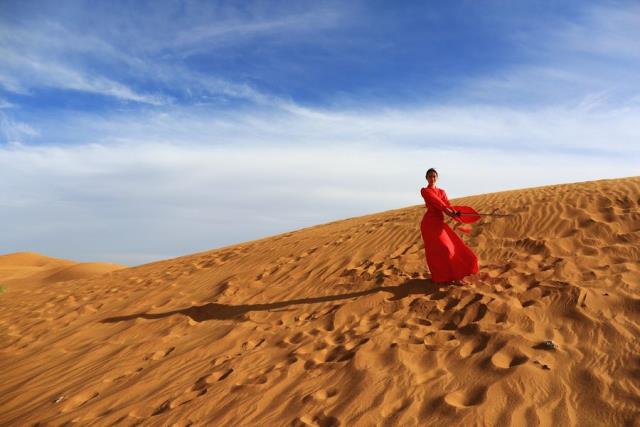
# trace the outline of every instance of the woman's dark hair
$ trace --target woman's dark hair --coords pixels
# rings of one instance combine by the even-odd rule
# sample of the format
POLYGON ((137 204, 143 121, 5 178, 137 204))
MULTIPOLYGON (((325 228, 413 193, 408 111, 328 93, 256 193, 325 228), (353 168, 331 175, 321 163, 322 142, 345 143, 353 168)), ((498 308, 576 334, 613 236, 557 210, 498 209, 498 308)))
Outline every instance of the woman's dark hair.
POLYGON ((429 168, 426 173, 425 175, 425 179, 426 177, 427 179, 430 172, 434 172, 436 175, 437 176, 438 176, 438 172, 433 168, 429 168))

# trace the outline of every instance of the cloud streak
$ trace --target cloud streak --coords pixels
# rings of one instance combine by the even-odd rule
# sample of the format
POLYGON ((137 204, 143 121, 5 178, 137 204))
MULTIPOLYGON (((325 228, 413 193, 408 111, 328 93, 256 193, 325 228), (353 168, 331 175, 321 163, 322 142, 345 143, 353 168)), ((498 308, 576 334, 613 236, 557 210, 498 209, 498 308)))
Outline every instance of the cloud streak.
POLYGON ((635 109, 638 105, 640 78, 634 71, 640 64, 640 52, 636 42, 640 37, 640 8, 635 4, 621 4, 617 7, 587 6, 580 15, 559 19, 552 26, 545 23, 528 32, 513 32, 512 41, 525 56, 519 61, 489 75, 473 76, 467 79, 455 95, 460 97, 462 102, 477 102, 510 106, 555 106, 612 109, 621 109, 631 104, 635 109))
MULTIPOLYGON (((0 80, 0 84, 6 91, 29 96, 34 89, 45 88, 79 91, 112 97, 127 101, 132 101, 156 105, 160 105, 165 103, 160 95, 152 95, 140 93, 126 85, 114 80, 86 70, 85 65, 64 59, 71 54, 106 53, 112 56, 115 51, 105 43, 71 34, 58 26, 46 22, 41 24, 51 33, 46 38, 40 30, 31 31, 4 24, 0 30, 0 80)), ((123 56, 118 54, 119 59, 123 56)))
POLYGON ((600 117, 580 111, 535 111, 435 109, 410 111, 364 112, 324 112, 299 117, 289 112, 211 115, 191 110, 147 115, 110 117, 101 122, 94 117, 77 118, 70 127, 84 143, 41 145, 14 144, 0 149, 0 221, 13 225, 4 238, 4 252, 29 249, 78 258, 107 260, 135 264, 238 242, 337 219, 416 204, 425 169, 435 165, 441 172, 443 184, 452 197, 522 187, 638 174, 639 149, 629 149, 630 141, 638 136, 633 120, 638 111, 600 117), (121 248, 126 248, 126 255, 116 255, 121 248), (101 142, 91 138, 99 133, 101 142), (521 146, 525 137, 529 148, 521 146))
MULTIPOLYGON (((198 102, 219 103, 226 98, 243 99, 259 105, 274 105, 290 109, 290 102, 258 89, 246 81, 235 81, 219 75, 193 70, 185 61, 186 57, 205 51, 209 51, 257 37, 272 38, 299 37, 334 27, 340 22, 341 16, 334 8, 319 8, 278 16, 272 13, 241 17, 234 7, 225 11, 204 9, 177 19, 170 10, 160 7, 161 17, 140 18, 133 22, 125 21, 122 37, 101 23, 89 34, 40 15, 19 24, 5 20, 0 27, 0 89, 16 94, 31 95, 40 88, 50 88, 83 92, 156 106, 179 102, 198 102), (206 22, 201 15, 209 15, 213 18, 206 22), (155 26, 161 20, 162 30, 155 26)), ((111 9, 104 18, 118 20, 111 9)))
POLYGON ((173 106, 163 111, 152 111, 115 113, 108 116, 72 113, 38 119, 38 133, 46 136, 48 143, 127 142, 151 142, 243 147, 247 149, 263 146, 322 146, 326 144, 338 144, 352 146, 390 146, 400 148, 406 146, 494 149, 517 152, 528 152, 534 147, 537 151, 554 152, 596 153, 607 156, 622 156, 639 153, 636 142, 640 136, 640 131, 635 124, 640 112, 640 106, 624 105, 614 109, 597 107, 602 102, 597 97, 572 108, 563 106, 519 109, 481 105, 424 107, 389 109, 326 110, 305 108, 277 109, 248 108, 229 111, 195 107, 173 106), (67 128, 60 127, 59 122, 67 123, 67 128))

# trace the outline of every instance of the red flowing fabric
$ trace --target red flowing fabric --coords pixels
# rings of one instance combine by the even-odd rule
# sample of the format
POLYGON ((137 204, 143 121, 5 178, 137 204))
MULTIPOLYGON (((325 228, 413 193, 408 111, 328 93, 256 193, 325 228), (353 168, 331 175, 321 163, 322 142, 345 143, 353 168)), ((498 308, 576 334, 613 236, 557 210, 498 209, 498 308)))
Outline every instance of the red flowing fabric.
POLYGON ((445 191, 439 188, 422 188, 421 193, 427 208, 421 222, 421 232, 424 244, 427 263, 434 282, 446 282, 461 279, 478 271, 478 264, 476 255, 466 246, 462 240, 444 221, 444 210, 451 207, 445 191))

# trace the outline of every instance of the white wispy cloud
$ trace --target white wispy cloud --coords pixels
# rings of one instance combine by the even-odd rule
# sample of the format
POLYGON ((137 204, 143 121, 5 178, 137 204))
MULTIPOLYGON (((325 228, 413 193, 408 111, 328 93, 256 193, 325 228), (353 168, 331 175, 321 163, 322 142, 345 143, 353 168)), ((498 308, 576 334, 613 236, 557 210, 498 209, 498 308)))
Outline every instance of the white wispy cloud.
MULTIPOLYGON (((207 50, 257 37, 291 38, 313 33, 338 25, 343 17, 338 8, 319 7, 287 14, 281 9, 241 17, 238 8, 201 5, 196 12, 180 18, 165 4, 157 10, 157 16, 138 16, 134 22, 106 14, 104 27, 98 26, 90 31, 70 27, 42 16, 16 24, 5 20, 0 27, 0 88, 16 94, 29 95, 35 89, 45 87, 86 92, 158 106, 172 102, 171 91, 198 95, 196 101, 209 102, 216 96, 243 99, 256 104, 289 107, 289 102, 261 91, 244 81, 230 80, 221 76, 194 71, 181 62, 184 58, 200 51, 207 50), (141 83, 155 88, 155 94, 135 88, 141 83), (115 32, 106 24, 117 21, 122 34, 115 32), (108 64, 107 70, 100 71, 100 64, 108 64)), ((76 13, 86 12, 79 8, 76 13)))
POLYGON ((223 44, 242 42, 250 38, 266 36, 298 36, 302 33, 309 33, 334 27, 341 22, 343 15, 336 9, 320 9, 290 15, 273 17, 260 17, 252 19, 235 20, 235 19, 210 22, 204 25, 199 25, 195 27, 181 30, 170 40, 156 47, 156 49, 186 49, 190 53, 200 50, 211 49, 223 44))
MULTIPOLYGON (((27 29, 6 24, 0 26, 0 86, 9 92, 27 95, 35 88, 46 87, 87 92, 113 97, 124 100, 133 101, 155 105, 165 104, 165 96, 140 93, 125 84, 91 71, 82 63, 68 59, 69 55, 76 53, 99 55, 104 54, 114 55, 116 51, 104 43, 93 38, 72 34, 55 24, 44 22, 41 29, 36 26, 27 29)), ((120 60, 124 55, 116 54, 120 60)))
POLYGON ((1 97, 0 98, 0 109, 7 109, 15 107, 16 106, 12 103, 1 97))
POLYGON ((456 149, 483 148, 527 152, 533 147, 550 152, 588 150, 616 155, 636 153, 640 150, 636 143, 640 134, 640 130, 635 124, 640 114, 640 106, 626 105, 619 108, 593 108, 597 100, 575 106, 553 106, 520 109, 479 105, 430 107, 422 106, 391 109, 324 110, 307 108, 273 109, 258 107, 228 111, 203 108, 173 106, 162 111, 114 113, 107 117, 89 114, 69 113, 53 118, 42 117, 37 120, 42 133, 48 137, 50 142, 77 140, 84 135, 98 135, 100 143, 119 142, 142 142, 191 143, 251 147, 262 146, 287 146, 294 145, 321 146, 325 144, 366 145, 373 147, 388 145, 396 147, 409 146, 437 147, 445 145, 456 149), (68 127, 59 127, 60 122, 66 123, 68 127))
MULTIPOLYGON (((591 110, 552 110, 519 112, 482 108, 472 109, 432 108, 396 111, 320 111, 297 115, 287 111, 266 112, 258 110, 219 114, 175 107, 172 111, 116 115, 104 119, 92 115, 60 118, 83 143, 42 145, 16 144, 0 147, 0 220, 13 226, 3 237, 1 252, 29 249, 77 258, 136 263, 198 251, 337 219, 421 203, 418 192, 427 167, 439 167, 443 185, 452 197, 537 185, 635 175, 640 174, 640 149, 636 148, 638 111, 595 113, 591 110), (122 247, 128 255, 116 255, 122 247)), ((46 120, 40 132, 49 133, 46 120)))
POLYGON ((585 8, 582 14, 551 23, 541 22, 539 26, 528 32, 515 32, 511 39, 523 54, 524 59, 488 75, 471 76, 464 81, 454 95, 461 103, 476 102, 507 106, 550 106, 619 109, 631 104, 636 109, 640 93, 640 75, 635 71, 640 65, 640 52, 637 42, 640 37, 640 7, 634 3, 616 6, 592 5, 585 8))
POLYGON ((620 60, 629 59, 640 59, 640 52, 637 41, 640 36, 640 5, 634 2, 621 7, 602 5, 591 6, 580 20, 569 23, 554 31, 554 35, 558 40, 558 47, 567 52, 577 52, 591 55, 596 54, 605 58, 620 60))
POLYGON ((40 134, 35 128, 28 124, 14 119, 8 115, 1 111, 0 112, 0 134, 3 138, 3 142, 10 144, 20 143, 24 141, 30 140, 40 135, 40 134))
POLYGON ((631 169, 630 165, 587 156, 577 162, 574 156, 523 155, 502 151, 470 149, 463 153, 442 148, 365 149, 345 146, 256 148, 249 153, 243 148, 138 143, 61 147, 12 146, 0 149, 1 221, 13 225, 4 234, 1 252, 29 249, 89 260, 94 259, 136 263, 198 251, 337 219, 420 203, 418 190, 423 184, 424 169, 431 166, 439 167, 443 185, 452 196, 548 183, 617 176, 631 169), (122 249, 137 256, 117 254, 122 249))

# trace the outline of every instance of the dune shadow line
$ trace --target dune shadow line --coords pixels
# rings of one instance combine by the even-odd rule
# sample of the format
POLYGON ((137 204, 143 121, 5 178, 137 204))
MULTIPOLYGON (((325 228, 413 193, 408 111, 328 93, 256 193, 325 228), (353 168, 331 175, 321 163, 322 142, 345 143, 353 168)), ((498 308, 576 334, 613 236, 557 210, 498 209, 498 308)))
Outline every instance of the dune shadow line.
POLYGON ((209 320, 217 320, 240 319, 246 314, 253 311, 267 311, 297 305, 320 303, 355 298, 380 292, 388 292, 393 295, 388 301, 398 300, 413 294, 420 294, 429 295, 441 289, 443 286, 428 279, 411 279, 404 283, 396 286, 381 286, 367 290, 342 294, 281 301, 271 303, 236 305, 212 303, 159 313, 136 313, 128 315, 106 318, 100 323, 112 323, 140 318, 145 319, 159 319, 179 314, 187 316, 197 322, 201 322, 209 320))

